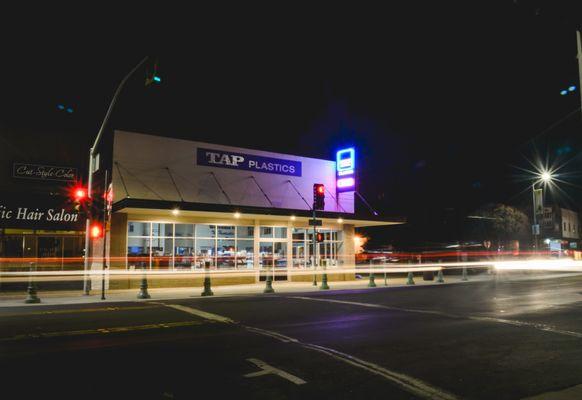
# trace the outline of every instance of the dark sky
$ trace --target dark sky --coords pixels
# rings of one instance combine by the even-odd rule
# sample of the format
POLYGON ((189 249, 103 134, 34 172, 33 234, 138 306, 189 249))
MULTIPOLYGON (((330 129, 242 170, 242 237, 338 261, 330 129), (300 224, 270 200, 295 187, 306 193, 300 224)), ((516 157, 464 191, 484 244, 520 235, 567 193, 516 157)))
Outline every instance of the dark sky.
MULTIPOLYGON (((437 226, 448 213, 461 215, 487 202, 526 203, 528 198, 521 194, 528 182, 517 182, 515 165, 526 166, 522 156, 532 157, 531 139, 536 137, 539 154, 553 154, 545 140, 554 133, 575 147, 567 158, 580 153, 580 141, 572 139, 574 133, 582 137, 579 113, 541 136, 537 135, 580 105, 579 93, 561 97, 558 92, 572 84, 578 85, 575 31, 580 13, 573 2, 519 0, 470 2, 406 2, 381 9, 344 9, 340 16, 333 14, 292 16, 280 10, 269 18, 238 18, 231 16, 205 30, 192 27, 156 46, 162 85, 144 87, 145 71, 139 71, 125 88, 112 119, 115 128, 330 159, 338 147, 352 144, 358 149, 361 193, 384 214, 408 216, 417 234, 427 226, 437 226)), ((40 160, 38 149, 46 146, 68 162, 84 162, 89 142, 96 133, 118 81, 144 56, 131 45, 121 51, 94 50, 89 43, 82 46, 21 51, 1 62, 2 84, 0 133, 4 146, 20 147, 21 158, 40 160), (57 109, 58 103, 75 108, 71 115, 57 109), (79 149, 72 157, 66 142, 79 149)), ((575 201, 580 191, 573 187, 567 189, 575 201)))

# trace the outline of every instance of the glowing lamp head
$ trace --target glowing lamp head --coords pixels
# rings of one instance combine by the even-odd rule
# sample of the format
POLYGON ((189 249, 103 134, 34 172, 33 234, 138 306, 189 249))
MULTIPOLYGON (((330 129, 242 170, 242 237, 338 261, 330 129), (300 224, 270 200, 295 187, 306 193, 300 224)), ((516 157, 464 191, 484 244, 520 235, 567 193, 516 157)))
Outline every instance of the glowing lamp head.
POLYGON ((552 180, 552 176, 550 172, 546 171, 545 171, 541 173, 540 177, 542 181, 546 183, 551 181, 552 180))
POLYGON ((234 213, 234 218, 238 218, 237 219, 241 217, 241 213, 237 211, 237 212, 234 213))
POLYGON ((179 215, 180 211, 179 208, 175 208, 172 210, 172 214, 175 216, 179 215))

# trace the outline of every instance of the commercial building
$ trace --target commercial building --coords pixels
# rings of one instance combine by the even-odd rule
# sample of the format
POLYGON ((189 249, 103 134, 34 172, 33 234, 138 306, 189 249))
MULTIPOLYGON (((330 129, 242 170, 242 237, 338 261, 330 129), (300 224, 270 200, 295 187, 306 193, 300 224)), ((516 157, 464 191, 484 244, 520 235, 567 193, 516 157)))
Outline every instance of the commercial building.
POLYGON ((0 263, 0 268, 5 269, 27 267, 29 262, 19 262, 20 259, 44 258, 43 268, 63 269, 79 267, 65 261, 71 257, 82 258, 84 254, 85 226, 84 218, 71 201, 71 192, 84 172, 77 151, 69 151, 75 148, 75 142, 63 140, 65 135, 38 135, 38 141, 33 141, 31 135, 24 135, 17 131, 3 128, 0 161, 0 258, 7 262, 0 263))
MULTIPOLYGON (((354 148, 340 151, 334 161, 261 151, 123 131, 114 131, 110 140, 100 147, 93 180, 99 188, 96 193, 108 187, 111 204, 107 218, 110 222, 106 241, 112 269, 171 271, 196 271, 208 266, 213 270, 253 272, 239 278, 223 282, 255 282, 264 279, 264 269, 276 269, 277 279, 288 280, 312 279, 306 276, 293 275, 292 271, 305 270, 320 265, 346 268, 354 266, 354 229, 358 227, 402 223, 397 220, 385 220, 370 213, 364 218, 355 212, 356 160, 354 148), (308 222, 312 218, 313 186, 316 182, 325 186, 325 210, 317 212, 317 218, 323 222, 317 229, 323 239, 313 247, 313 227, 308 222)), ((93 240, 93 255, 98 255, 104 247, 98 240, 93 240)), ((153 285, 175 285, 181 283, 165 279, 153 285)), ((330 279, 352 279, 353 274, 338 274, 330 279)), ((113 287, 127 287, 131 282, 112 282, 113 287)), ((102 268, 96 258, 91 268, 102 268)))
POLYGON ((544 243, 547 248, 554 251, 565 250, 579 250, 582 248, 581 243, 582 236, 580 231, 581 227, 580 217, 578 213, 571 210, 555 206, 543 207, 542 230, 542 234, 544 239, 544 243))

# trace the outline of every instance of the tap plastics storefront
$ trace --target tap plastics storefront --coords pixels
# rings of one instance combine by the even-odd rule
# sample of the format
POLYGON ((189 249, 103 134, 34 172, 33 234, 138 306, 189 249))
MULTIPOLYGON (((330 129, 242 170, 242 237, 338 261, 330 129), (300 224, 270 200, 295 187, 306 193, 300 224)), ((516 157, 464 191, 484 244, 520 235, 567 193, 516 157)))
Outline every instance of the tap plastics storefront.
MULTIPOLYGON (((279 280, 308 280, 308 275, 294 275, 288 272, 311 269, 315 265, 325 265, 342 268, 354 266, 354 227, 393 224, 400 222, 375 219, 356 219, 354 211, 355 177, 353 148, 348 151, 352 166, 344 153, 340 154, 340 166, 334 161, 323 160, 121 131, 114 131, 110 167, 112 178, 113 201, 108 242, 112 268, 178 271, 199 270, 209 263, 212 270, 257 272, 238 278, 215 283, 255 282, 264 279, 265 268, 275 269, 279 280), (313 228, 309 224, 312 215, 313 187, 315 183, 324 184, 326 189, 325 210, 317 212, 323 224, 317 227, 324 240, 317 245, 315 262, 313 255, 313 228), (343 181, 338 191, 337 183, 343 181)), ((335 274, 331 279, 353 279, 353 274, 335 274)), ((170 280, 159 280, 153 286, 181 284, 170 280)), ((114 286, 123 287, 123 283, 117 282, 114 286)), ((92 268, 100 268, 96 262, 92 268)))

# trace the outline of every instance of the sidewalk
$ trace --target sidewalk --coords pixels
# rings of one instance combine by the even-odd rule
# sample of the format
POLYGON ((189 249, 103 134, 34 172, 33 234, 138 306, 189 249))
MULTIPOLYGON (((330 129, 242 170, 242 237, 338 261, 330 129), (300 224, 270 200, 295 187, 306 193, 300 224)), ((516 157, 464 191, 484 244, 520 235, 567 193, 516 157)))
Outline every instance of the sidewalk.
MULTIPOLYGON (((269 296, 269 294, 262 294, 266 283, 235 285, 213 286, 214 297, 201 297, 202 287, 178 288, 164 288, 148 289, 151 299, 143 300, 137 299, 138 289, 106 291, 106 300, 101 300, 101 292, 94 291, 88 296, 83 296, 81 291, 55 292, 37 292, 42 303, 36 304, 25 304, 26 292, 20 294, 12 292, 4 294, 0 293, 0 307, 32 307, 52 305, 107 303, 133 301, 149 301, 190 298, 194 297, 205 299, 215 297, 242 296, 247 295, 262 295, 269 296)), ((272 282, 276 294, 306 292, 332 292, 336 290, 374 290, 380 288, 388 288, 460 284, 467 284, 471 283, 498 280, 507 281, 535 279, 547 279, 582 275, 582 273, 567 273, 549 274, 504 272, 503 274, 486 274, 470 275, 468 281, 462 281, 461 275, 445 275, 445 283, 437 283, 436 278, 432 281, 424 281, 419 275, 414 278, 415 286, 406 284, 406 277, 388 276, 387 286, 385 286, 383 274, 377 274, 375 281, 377 288, 368 288, 369 279, 367 278, 350 281, 329 282, 330 291, 323 291, 307 282, 272 282)), ((318 285, 322 284, 319 279, 318 285)))

